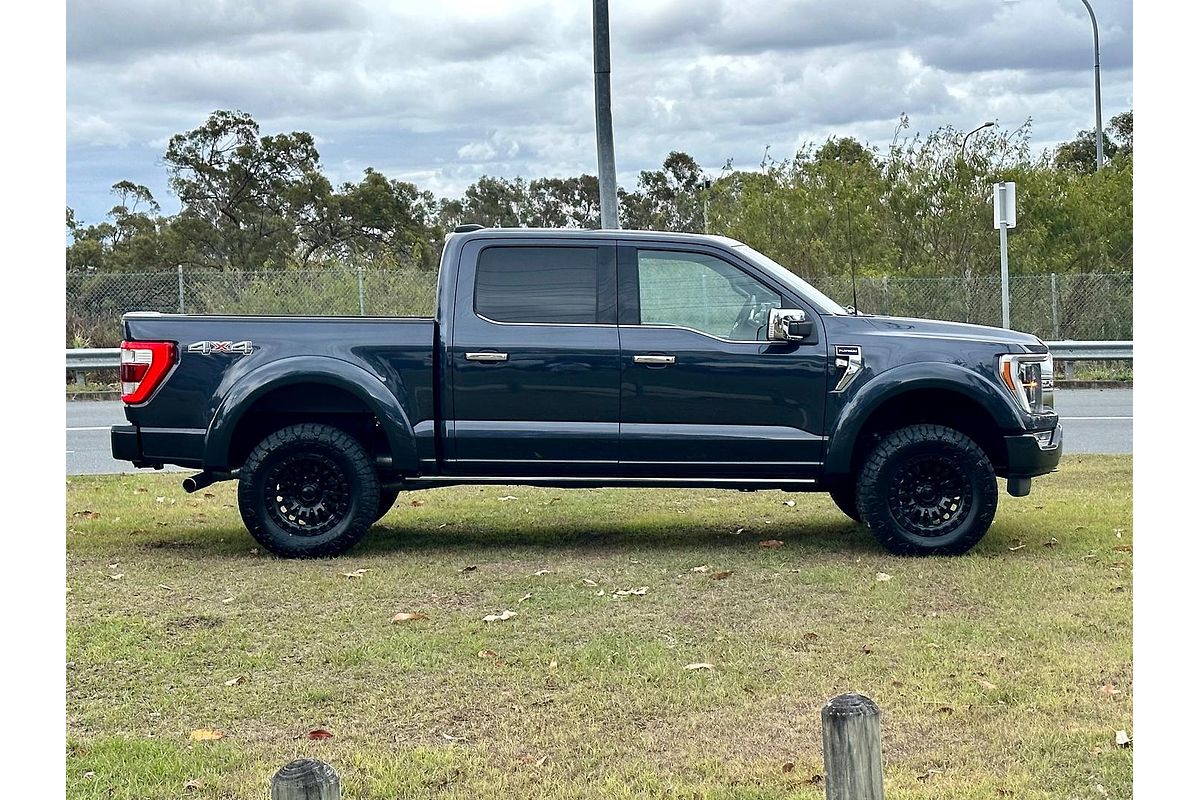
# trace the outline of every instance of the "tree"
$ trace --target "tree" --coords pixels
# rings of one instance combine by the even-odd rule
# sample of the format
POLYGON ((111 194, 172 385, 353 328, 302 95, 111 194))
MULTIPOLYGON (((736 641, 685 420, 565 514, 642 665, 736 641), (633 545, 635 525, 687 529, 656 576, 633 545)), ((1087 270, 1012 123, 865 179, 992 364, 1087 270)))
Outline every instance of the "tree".
MULTIPOLYGON (((1083 173, 1094 171, 1096 166, 1095 151, 1095 130, 1080 130, 1075 139, 1059 145, 1055 150, 1053 162, 1056 168, 1083 173)), ((1132 156, 1133 140, 1133 112, 1130 110, 1113 116, 1102 134, 1103 152, 1106 163, 1119 155, 1132 156)))
POLYGON ((298 243, 295 219, 301 208, 321 200, 311 194, 328 186, 319 175, 319 157, 312 136, 305 132, 259 137, 259 126, 248 113, 218 110, 199 128, 171 137, 164 158, 170 172, 170 184, 183 206, 174 228, 182 243, 186 263, 220 268, 253 269, 287 264, 298 243))
POLYGON ((703 171, 693 157, 684 152, 672 151, 664 161, 662 169, 639 173, 637 192, 622 195, 622 222, 625 227, 636 229, 704 232, 703 204, 706 181, 703 171))

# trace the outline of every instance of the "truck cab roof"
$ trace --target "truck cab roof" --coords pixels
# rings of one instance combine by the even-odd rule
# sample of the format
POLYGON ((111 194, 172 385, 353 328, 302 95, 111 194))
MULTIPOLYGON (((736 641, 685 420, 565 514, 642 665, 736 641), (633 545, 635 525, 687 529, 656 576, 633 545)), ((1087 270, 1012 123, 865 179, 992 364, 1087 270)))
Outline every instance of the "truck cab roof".
POLYGON ((613 229, 519 228, 480 228, 468 231, 457 231, 448 235, 462 240, 473 239, 536 239, 540 238, 560 240, 566 239, 656 241, 676 241, 682 243, 698 243, 719 244, 729 247, 742 245, 739 241, 724 236, 680 232, 613 229))

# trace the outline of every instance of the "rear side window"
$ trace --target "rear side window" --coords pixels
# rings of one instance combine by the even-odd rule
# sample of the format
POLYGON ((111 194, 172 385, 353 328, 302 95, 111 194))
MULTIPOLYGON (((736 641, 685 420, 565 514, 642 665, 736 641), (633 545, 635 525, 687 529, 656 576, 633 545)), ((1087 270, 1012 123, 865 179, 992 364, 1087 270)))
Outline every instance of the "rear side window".
POLYGON ((597 247, 492 247, 482 250, 477 265, 475 283, 475 309, 477 314, 498 322, 595 324, 597 320, 599 259, 597 247))

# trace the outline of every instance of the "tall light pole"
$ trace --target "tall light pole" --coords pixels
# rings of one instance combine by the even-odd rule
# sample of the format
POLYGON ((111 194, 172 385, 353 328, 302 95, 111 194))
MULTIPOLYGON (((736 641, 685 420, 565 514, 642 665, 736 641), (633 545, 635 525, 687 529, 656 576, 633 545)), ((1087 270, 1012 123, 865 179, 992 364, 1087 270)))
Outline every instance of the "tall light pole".
POLYGON ((969 136, 981 130, 994 126, 996 122, 988 121, 967 133, 963 138, 960 148, 960 160, 965 160, 965 146, 969 136))
POLYGON ((609 28, 608 0, 593 0, 594 83, 599 185, 601 212, 601 227, 605 229, 619 229, 611 104, 609 28))
POLYGON ((1091 5, 1088 0, 1082 0, 1088 12, 1093 29, 1094 47, 1095 121, 1095 137, 1096 167, 1097 173, 1101 168, 1104 161, 1102 123, 1100 74, 1100 63, 1098 29, 1096 18, 1091 5))

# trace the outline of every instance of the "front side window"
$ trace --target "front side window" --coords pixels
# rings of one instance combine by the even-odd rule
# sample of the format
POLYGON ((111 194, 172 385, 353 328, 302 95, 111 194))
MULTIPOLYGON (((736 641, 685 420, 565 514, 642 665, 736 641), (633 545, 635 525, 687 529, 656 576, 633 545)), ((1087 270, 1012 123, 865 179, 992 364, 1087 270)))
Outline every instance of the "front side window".
POLYGON ((641 325, 670 325, 690 328, 713 336, 740 341, 766 341, 769 309, 782 307, 782 297, 740 269, 718 258, 698 253, 638 250, 638 279, 641 325))
POLYGON ((593 247, 489 247, 480 252, 475 279, 475 309, 477 314, 498 322, 560 324, 595 324, 597 320, 598 250, 593 247))

